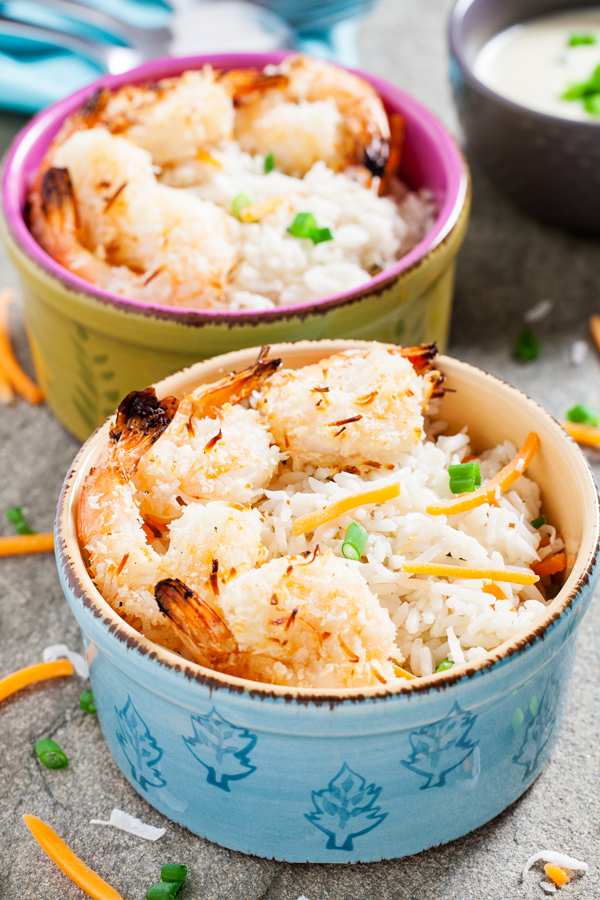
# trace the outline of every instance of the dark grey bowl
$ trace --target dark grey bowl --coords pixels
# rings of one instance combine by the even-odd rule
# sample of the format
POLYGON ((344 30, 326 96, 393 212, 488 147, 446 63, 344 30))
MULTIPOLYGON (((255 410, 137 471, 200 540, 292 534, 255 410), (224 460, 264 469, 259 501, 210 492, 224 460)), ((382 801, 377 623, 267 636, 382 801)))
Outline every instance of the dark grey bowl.
POLYGON ((600 123, 572 121, 530 110, 502 97, 484 85, 473 73, 473 66, 479 50, 492 37, 503 30, 533 17, 570 8, 598 7, 597 0, 458 0, 450 19, 449 30, 452 85, 461 123, 465 132, 468 149, 481 163, 495 183, 524 211, 548 223, 587 233, 600 233, 600 123))

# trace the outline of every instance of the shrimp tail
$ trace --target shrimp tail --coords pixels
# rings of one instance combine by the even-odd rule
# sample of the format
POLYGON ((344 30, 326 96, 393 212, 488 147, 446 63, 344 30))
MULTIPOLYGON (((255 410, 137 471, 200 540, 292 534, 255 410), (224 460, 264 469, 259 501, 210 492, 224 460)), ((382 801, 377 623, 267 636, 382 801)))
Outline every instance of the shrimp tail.
POLYGON ((178 579, 164 579, 155 585, 155 598, 160 609, 168 617, 181 640, 189 650, 196 662, 209 668, 238 677, 261 682, 278 683, 275 667, 276 660, 268 655, 241 650, 229 628, 214 609, 178 579))
POLYGON ((55 231, 71 234, 75 232, 77 225, 76 205, 71 181, 68 170, 64 168, 51 167, 44 173, 41 184, 41 211, 48 222, 55 231))
POLYGON ((364 158, 363 165, 373 176, 383 178, 390 155, 390 145, 389 141, 376 134, 373 134, 370 143, 364 148, 364 158))
POLYGON ((155 598, 160 609, 170 620, 182 641, 188 648, 196 661, 211 668, 222 668, 230 656, 238 651, 238 645, 230 630, 215 610, 179 579, 163 579, 155 585, 155 598))
POLYGON ((174 417, 180 401, 172 396, 159 401, 153 388, 149 387, 140 392, 132 391, 124 398, 118 409, 115 423, 110 432, 111 443, 118 456, 119 463, 127 469, 137 465, 138 461, 166 430, 174 417))
POLYGON ((232 373, 223 379, 202 389, 189 397, 192 404, 193 415, 197 418, 207 417, 214 418, 225 403, 235 404, 248 397, 252 392, 261 388, 265 381, 275 373, 282 363, 282 359, 266 360, 266 356, 270 347, 262 347, 256 363, 244 370, 232 373))
POLYGON ((438 353, 436 341, 429 343, 411 347, 399 347, 398 351, 400 355, 409 360, 418 375, 427 375, 431 385, 431 392, 430 397, 440 397, 444 395, 445 390, 442 386, 445 380, 445 376, 440 372, 433 368, 433 363, 438 353))

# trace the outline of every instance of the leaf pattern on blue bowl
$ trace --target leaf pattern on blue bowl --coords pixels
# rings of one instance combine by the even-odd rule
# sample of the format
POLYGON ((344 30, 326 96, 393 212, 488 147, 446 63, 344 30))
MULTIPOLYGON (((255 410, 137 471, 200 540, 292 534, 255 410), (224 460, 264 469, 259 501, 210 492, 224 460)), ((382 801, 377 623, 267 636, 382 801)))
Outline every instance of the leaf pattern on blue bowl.
POLYGON ((116 736, 130 766, 132 778, 145 791, 150 787, 164 787, 166 783, 161 774, 159 765, 163 752, 150 732, 146 724, 136 709, 128 694, 126 705, 121 709, 115 708, 119 726, 116 736))
POLYGON ((559 718, 559 708, 562 702, 560 681, 556 678, 550 678, 547 683, 542 697, 539 701, 534 693, 528 704, 528 712, 530 719, 525 731, 519 751, 511 758, 514 764, 524 767, 523 781, 529 780, 540 767, 541 758, 556 729, 559 718))
POLYGON ((366 780, 345 763, 325 789, 312 792, 312 799, 315 809, 304 817, 328 837, 326 849, 352 851, 354 839, 369 832, 378 826, 387 817, 388 813, 381 813, 381 807, 375 805, 382 790, 374 784, 366 785, 366 780))
POLYGON ((230 792, 229 782, 247 777, 256 770, 256 766, 250 764, 249 754, 255 745, 258 737, 245 729, 235 726, 219 715, 214 707, 208 715, 190 717, 193 733, 192 737, 182 739, 195 758, 207 769, 207 783, 228 792, 230 792))
POLYGON ((464 711, 456 702, 448 715, 440 720, 410 733, 409 739, 412 751, 408 758, 401 760, 401 764, 425 779, 425 783, 420 786, 420 791, 433 787, 442 787, 446 784, 448 775, 464 763, 474 752, 480 742, 470 740, 470 733, 477 719, 476 715, 464 711))

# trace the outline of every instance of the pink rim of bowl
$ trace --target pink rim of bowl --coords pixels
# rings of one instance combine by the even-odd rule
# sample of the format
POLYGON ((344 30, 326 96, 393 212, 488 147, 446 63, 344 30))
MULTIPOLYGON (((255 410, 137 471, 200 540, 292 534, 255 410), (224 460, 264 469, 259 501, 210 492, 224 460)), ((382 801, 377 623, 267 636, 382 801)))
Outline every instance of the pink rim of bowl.
MULTIPOLYGON (((107 75, 38 113, 16 138, 6 157, 2 187, 2 203, 9 228, 26 253, 45 270, 73 288, 113 304, 128 306, 146 311, 154 310, 175 319, 197 313, 200 318, 226 318, 244 320, 248 312, 175 308, 126 298, 101 289, 65 269, 44 251, 28 229, 24 217, 26 195, 49 144, 59 130, 66 117, 77 110, 98 87, 115 88, 127 83, 140 83, 178 75, 186 69, 197 69, 208 63, 216 68, 259 67, 280 63, 290 51, 266 54, 227 54, 158 59, 119 75, 107 75)), ((457 222, 467 194, 468 178, 466 167, 458 146, 434 116, 413 98, 381 79, 356 70, 357 74, 369 81, 377 90, 389 112, 401 112, 409 135, 401 166, 401 172, 412 187, 428 186, 440 206, 434 226, 420 243, 393 266, 373 278, 369 283, 354 291, 337 294, 319 300, 252 312, 252 317, 278 318, 283 315, 341 303, 387 283, 419 262, 444 240, 457 222)))

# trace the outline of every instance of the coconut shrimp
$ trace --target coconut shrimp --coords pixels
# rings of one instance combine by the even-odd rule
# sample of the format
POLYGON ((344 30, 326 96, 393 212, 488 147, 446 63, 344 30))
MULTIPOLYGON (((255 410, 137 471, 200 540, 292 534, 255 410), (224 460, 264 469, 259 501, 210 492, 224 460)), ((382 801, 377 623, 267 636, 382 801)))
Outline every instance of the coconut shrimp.
POLYGON ((397 462, 399 454, 415 446, 423 436, 423 413, 432 394, 440 389, 441 375, 430 367, 436 353, 435 345, 410 348, 386 348, 376 345, 371 349, 343 351, 317 363, 297 370, 285 370, 273 376, 263 389, 258 404, 277 443, 292 458, 295 469, 308 463, 321 466, 370 466, 377 468, 397 462))
POLYGON ((273 152, 278 169, 289 175, 302 176, 320 159, 337 172, 359 165, 375 176, 383 175, 389 151, 390 130, 386 113, 381 100, 372 86, 363 79, 330 63, 299 54, 286 58, 275 71, 262 72, 250 69, 225 72, 220 79, 231 91, 236 107, 235 136, 243 150, 252 154, 273 152))
POLYGON ((137 299, 176 306, 199 305, 209 308, 218 306, 236 255, 230 232, 230 217, 215 204, 157 182, 149 153, 122 137, 117 137, 100 127, 84 131, 76 131, 53 151, 53 165, 41 175, 31 197, 30 223, 35 237, 53 258, 83 278, 111 291, 137 299))
POLYGON ((162 167, 167 167, 205 155, 207 148, 233 137, 234 109, 230 92, 216 77, 209 65, 198 71, 186 71, 180 77, 163 79, 153 85, 125 85, 112 93, 103 87, 92 95, 81 109, 68 118, 53 144, 55 148, 75 131, 101 126, 113 134, 122 136, 150 153, 153 163, 162 167))
POLYGON ((262 518, 257 510, 245 509, 226 502, 187 505, 178 519, 161 529, 144 518, 137 502, 133 476, 145 453, 158 442, 173 420, 179 401, 171 397, 159 403, 152 388, 142 392, 132 392, 121 404, 108 444, 96 466, 91 469, 83 486, 78 509, 78 533, 87 556, 90 572, 100 592, 123 617, 153 640, 170 647, 181 647, 181 641, 171 627, 167 627, 154 599, 153 589, 158 579, 176 576, 184 578, 199 595, 208 597, 218 606, 218 590, 215 579, 217 572, 221 578, 231 577, 262 562, 266 554, 261 542, 262 518))
POLYGON ((330 553, 320 557, 316 552, 307 556, 279 558, 229 580, 220 587, 220 614, 180 581, 166 580, 157 584, 155 593, 157 602, 196 661, 225 673, 258 681, 299 687, 332 688, 388 684, 395 680, 394 665, 403 659, 394 641, 395 629, 386 610, 382 608, 359 571, 347 561, 330 553))
POLYGON ((141 458, 135 477, 141 511, 160 523, 181 516, 182 504, 194 499, 212 500, 224 499, 245 505, 261 496, 276 471, 280 456, 279 449, 260 413, 237 405, 261 387, 280 365, 282 360, 265 360, 266 347, 254 365, 245 370, 226 377, 215 383, 197 388, 181 402, 177 414, 161 439, 141 458))

